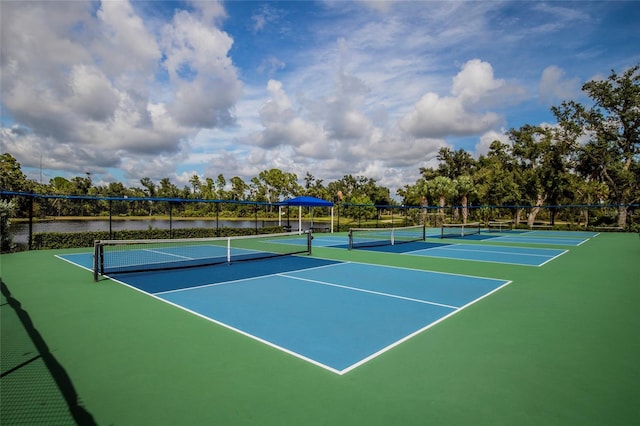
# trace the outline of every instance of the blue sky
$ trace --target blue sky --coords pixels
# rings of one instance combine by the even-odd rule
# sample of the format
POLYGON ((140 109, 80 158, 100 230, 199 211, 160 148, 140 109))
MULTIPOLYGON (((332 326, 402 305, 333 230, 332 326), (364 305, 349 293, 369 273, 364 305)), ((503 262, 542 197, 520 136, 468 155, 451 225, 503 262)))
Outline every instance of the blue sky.
POLYGON ((494 139, 506 140, 505 131, 526 124, 554 123, 549 108, 567 99, 588 103, 579 88, 588 80, 606 78, 612 69, 620 72, 640 62, 640 2, 416 1, 177 2, 1 1, 1 115, 0 150, 16 157, 30 178, 46 182, 54 176, 74 177, 90 173, 96 185, 117 180, 136 187, 147 176, 157 182, 166 176, 181 187, 192 177, 240 176, 247 181, 272 166, 297 174, 301 181, 308 172, 327 183, 349 174, 369 177, 393 190, 416 181, 420 167, 437 166, 435 157, 442 146, 466 150, 478 157, 494 139))

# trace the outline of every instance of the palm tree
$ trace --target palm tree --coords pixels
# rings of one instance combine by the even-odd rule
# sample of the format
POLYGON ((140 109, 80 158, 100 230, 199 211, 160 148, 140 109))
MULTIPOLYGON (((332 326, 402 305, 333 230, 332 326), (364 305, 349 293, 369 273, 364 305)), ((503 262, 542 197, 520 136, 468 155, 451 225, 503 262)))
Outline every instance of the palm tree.
POLYGON ((456 194, 456 188, 454 182, 450 178, 442 176, 436 176, 433 180, 429 181, 428 185, 433 198, 439 199, 439 214, 441 223, 445 223, 445 218, 444 207, 445 207, 447 198, 450 198, 456 194))
POLYGON ((475 186, 473 181, 471 177, 467 175, 463 175, 454 181, 455 187, 457 194, 461 197, 462 211, 462 215, 463 223, 466 224, 468 216, 468 196, 475 192, 475 186))

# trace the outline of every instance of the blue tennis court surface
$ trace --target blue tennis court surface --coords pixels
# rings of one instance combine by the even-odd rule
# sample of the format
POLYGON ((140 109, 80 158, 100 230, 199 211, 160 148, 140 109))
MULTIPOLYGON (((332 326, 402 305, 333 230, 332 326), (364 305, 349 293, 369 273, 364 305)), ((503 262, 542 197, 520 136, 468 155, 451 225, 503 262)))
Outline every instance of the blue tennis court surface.
MULTIPOLYGON (((511 230, 499 231, 484 229, 480 233, 457 238, 439 239, 439 229, 431 228, 427 230, 427 242, 412 242, 393 246, 389 245, 366 247, 356 247, 359 249, 392 253, 400 253, 419 256, 519 265, 528 266, 542 266, 568 251, 554 246, 580 246, 599 233, 582 231, 530 230, 511 230), (488 244, 468 244, 464 241, 482 241, 488 244), (519 247, 518 244, 525 245, 546 246, 548 247, 519 247), (510 245, 499 245, 505 243, 510 245)), ((334 237, 326 236, 317 241, 313 240, 316 246, 343 248, 348 248, 348 240, 344 237, 334 237)))
MULTIPOLYGON (((506 285, 509 281, 348 262, 340 262, 303 256, 293 256, 269 260, 172 271, 122 274, 117 277, 120 282, 202 317, 338 374, 343 374, 372 359, 506 285)), ((60 256, 65 260, 82 265, 90 264, 90 254, 60 256)))
POLYGON ((500 241, 512 243, 520 243, 542 245, 547 245, 578 246, 589 240, 586 238, 565 237, 545 236, 538 236, 526 234, 519 234, 515 235, 503 235, 493 238, 492 241, 500 241))
POLYGON ((595 237, 599 234, 593 232, 579 231, 534 230, 520 231, 490 232, 486 234, 492 237, 492 241, 502 241, 510 243, 519 243, 541 245, 548 245, 579 246, 585 243, 591 238, 595 237))
MULTIPOLYGON (((394 245, 387 245, 359 248, 365 250, 392 253, 400 253, 410 255, 451 259, 531 266, 542 266, 568 251, 563 249, 509 246, 482 244, 466 244, 461 242, 468 238, 460 238, 461 243, 442 242, 433 240, 412 242, 394 245)), ((343 237, 325 237, 319 241, 314 240, 314 245, 329 247, 346 248, 348 243, 343 237)), ((489 241, 517 242, 510 239, 501 240, 496 238, 489 241)), ((572 246, 583 240, 574 238, 570 241, 572 246)))
MULTIPOLYGON (((407 254, 432 257, 499 263, 520 265, 527 266, 542 266, 558 257, 566 252, 566 250, 509 246, 469 244, 442 244, 427 248, 418 248, 415 250, 407 252, 407 254)), ((419 246, 417 244, 412 247, 419 246)))

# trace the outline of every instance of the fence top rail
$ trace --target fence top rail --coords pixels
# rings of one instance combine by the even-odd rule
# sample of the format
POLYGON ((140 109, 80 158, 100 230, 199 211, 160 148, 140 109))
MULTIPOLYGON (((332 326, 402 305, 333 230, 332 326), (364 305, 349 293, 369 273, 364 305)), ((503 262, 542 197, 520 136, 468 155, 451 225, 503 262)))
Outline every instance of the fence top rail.
POLYGON ((390 205, 368 204, 345 203, 347 202, 339 204, 343 207, 371 207, 383 209, 424 209, 428 210, 451 209, 459 209, 463 208, 474 209, 529 209, 533 208, 550 209, 573 208, 609 208, 628 207, 635 208, 640 207, 640 203, 623 204, 577 204, 555 205, 542 205, 538 206, 534 205, 459 205, 434 206, 432 205, 427 206, 415 205, 390 205))
MULTIPOLYGON (((21 196, 29 198, 82 200, 95 201, 123 201, 127 202, 134 201, 166 202, 173 203, 213 203, 220 204, 224 203, 250 205, 273 206, 282 206, 282 202, 267 202, 244 200, 180 198, 174 197, 145 197, 111 196, 73 195, 47 194, 38 194, 30 192, 18 191, 9 191, 1 190, 0 196, 21 196)), ((636 208, 640 207, 640 203, 622 204, 577 204, 555 205, 481 205, 470 205, 464 206, 460 205, 438 206, 404 205, 354 204, 356 203, 338 203, 343 207, 372 207, 382 209, 419 209, 432 210, 457 208, 480 209, 529 209, 533 208, 550 209, 573 208, 616 208, 621 207, 632 208, 636 208)))
POLYGON ((278 206, 278 203, 264 202, 245 200, 208 199, 196 199, 168 197, 142 197, 120 196, 103 196, 81 195, 40 194, 26 192, 4 191, 0 191, 0 195, 5 196, 23 196, 28 198, 55 199, 83 200, 92 201, 123 201, 127 202, 138 201, 159 202, 182 203, 219 203, 240 204, 253 205, 278 206))

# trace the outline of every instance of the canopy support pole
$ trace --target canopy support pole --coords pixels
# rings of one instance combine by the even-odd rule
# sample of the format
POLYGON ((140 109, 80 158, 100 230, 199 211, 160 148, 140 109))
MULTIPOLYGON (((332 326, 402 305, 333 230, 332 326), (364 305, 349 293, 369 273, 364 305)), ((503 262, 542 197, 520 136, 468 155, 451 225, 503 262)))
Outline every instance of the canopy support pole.
POLYGON ((332 205, 331 210, 331 233, 334 233, 334 208, 332 205))

